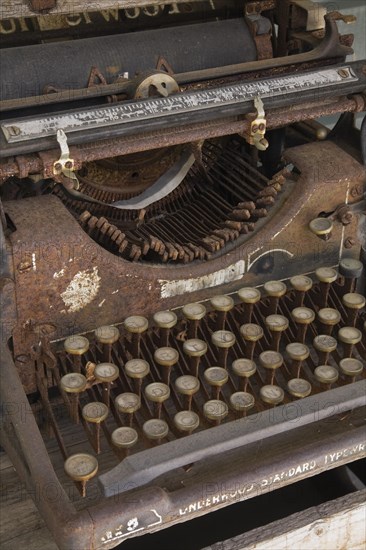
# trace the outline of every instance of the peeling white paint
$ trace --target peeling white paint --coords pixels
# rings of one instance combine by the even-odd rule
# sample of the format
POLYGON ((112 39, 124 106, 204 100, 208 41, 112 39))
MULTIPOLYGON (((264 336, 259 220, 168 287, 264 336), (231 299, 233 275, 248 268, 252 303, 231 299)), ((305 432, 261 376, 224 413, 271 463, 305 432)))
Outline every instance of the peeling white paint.
POLYGON ((53 274, 53 278, 56 279, 63 277, 65 273, 65 268, 61 269, 60 271, 56 272, 53 274))
POLYGON ((161 298, 167 298, 193 292, 204 289, 218 286, 241 279, 245 273, 245 260, 241 260, 223 269, 201 277, 186 279, 169 281, 163 280, 159 280, 161 288, 161 298))
POLYGON ((61 293, 61 297, 66 307, 67 313, 74 313, 84 308, 95 299, 99 291, 101 278, 98 274, 98 268, 96 266, 91 270, 79 271, 73 278, 63 293, 61 293))
POLYGON ((118 293, 119 291, 119 289, 116 290, 111 293, 113 295, 118 293))
POLYGON ((98 305, 99 308, 103 306, 106 300, 107 299, 103 299, 98 305))
POLYGON ((34 253, 32 253, 32 265, 33 271, 36 271, 36 254, 34 253))

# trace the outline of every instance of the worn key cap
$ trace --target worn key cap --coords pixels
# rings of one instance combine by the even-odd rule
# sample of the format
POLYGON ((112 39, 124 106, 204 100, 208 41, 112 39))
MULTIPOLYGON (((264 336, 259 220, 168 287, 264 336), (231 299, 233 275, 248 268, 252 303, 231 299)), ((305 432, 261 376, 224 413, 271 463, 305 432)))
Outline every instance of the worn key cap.
POLYGON ((111 363, 101 363, 96 365, 93 372, 94 376, 97 381, 102 383, 102 401, 109 407, 110 396, 110 392, 111 384, 118 378, 119 374, 119 369, 115 364, 111 363))
POLYGON ((269 281, 264 284, 264 290, 266 294, 269 298, 269 309, 268 314, 276 314, 278 307, 280 298, 286 294, 287 290, 286 284, 281 281, 269 281))
POLYGON ((96 476, 98 469, 98 460, 93 456, 86 453, 78 453, 72 455, 67 458, 64 464, 64 468, 65 472, 73 481, 77 482, 80 490, 81 496, 85 498, 86 492, 86 482, 96 476))
POLYGON ((90 402, 83 407, 82 411, 82 415, 85 421, 91 424, 92 436, 92 444, 95 451, 98 455, 100 452, 100 427, 102 422, 107 418, 109 411, 108 407, 104 403, 100 402, 90 402))
POLYGON ((201 358, 207 353, 207 344, 202 340, 195 338, 184 341, 183 350, 186 355, 190 357, 190 370, 193 376, 197 377, 199 372, 199 367, 201 358))
POLYGON ((286 347, 286 351, 292 361, 291 366, 291 373, 297 380, 300 376, 301 369, 303 362, 309 357, 310 353, 309 348, 304 344, 298 342, 294 342, 287 345, 286 347))
POLYGON ((344 293, 349 293, 354 292, 356 287, 357 281, 361 276, 363 271, 363 265, 361 261, 356 259, 350 258, 343 258, 339 264, 339 270, 340 274, 344 277, 344 284, 343 289, 344 293))
POLYGON ((184 375, 177 378, 175 382, 175 387, 177 392, 182 395, 185 396, 186 400, 185 408, 191 410, 192 399, 193 395, 199 391, 200 387, 200 383, 198 378, 190 375, 184 375))
POLYGON ((305 342, 306 335, 308 328, 315 318, 315 313, 312 309, 305 307, 299 307, 292 310, 291 314, 294 321, 296 323, 297 329, 296 341, 301 343, 305 342))
POLYGON ((171 329, 176 325, 177 321, 177 317, 175 313, 171 311, 159 311, 154 314, 153 317, 154 324, 159 327, 160 339, 160 347, 169 347, 169 338, 171 329))
POLYGON ((225 331, 225 325, 228 312, 234 307, 234 303, 233 299, 229 296, 225 295, 214 296, 210 301, 211 306, 217 313, 216 324, 215 326, 217 331, 225 331))
POLYGON ((354 382, 358 376, 362 374, 364 368, 362 364, 358 359, 349 357, 351 358, 345 358, 340 361, 339 366, 343 374, 348 378, 350 382, 354 382))
POLYGON ((210 400, 204 403, 203 409, 203 413, 205 417, 209 420, 213 422, 218 426, 222 421, 228 414, 228 407, 225 402, 217 399, 213 399, 215 400, 210 400))
POLYGON ((252 319, 253 311, 255 304, 260 301, 261 297, 261 292, 256 288, 248 287, 239 289, 238 294, 239 298, 244 305, 243 317, 242 318, 243 324, 247 324, 251 323, 252 319))
POLYGON ((255 400, 253 395, 247 392, 236 392, 231 395, 229 400, 231 409, 236 412, 239 417, 245 417, 248 411, 253 408, 255 404, 255 400))
POLYGON ((284 391, 278 386, 270 384, 272 385, 265 385, 260 388, 260 396, 263 402, 270 405, 275 406, 283 402, 284 398, 284 391))
POLYGON ((351 327, 355 327, 356 325, 358 315, 360 310, 365 307, 366 300, 364 296, 360 294, 356 293, 347 293, 342 297, 342 301, 347 313, 347 325, 351 327))
POLYGON ((329 359, 331 353, 336 350, 337 346, 337 340, 331 336, 321 334, 315 337, 313 341, 313 347, 317 350, 318 354, 318 365, 325 365, 328 363, 329 359))
POLYGON ((245 342, 245 348, 244 353, 246 358, 253 359, 256 344, 263 336, 263 330, 261 326, 251 323, 241 325, 240 329, 240 333, 243 338, 245 342))
POLYGON ((304 303, 304 299, 308 291, 312 289, 313 283, 312 279, 304 275, 298 275, 290 278, 290 283, 295 292, 295 296, 294 303, 295 307, 302 307, 304 303))
POLYGON ((319 330, 322 334, 331 335, 335 326, 340 322, 341 318, 340 312, 335 309, 331 308, 323 308, 318 311, 319 330))
POLYGON ((60 380, 61 388, 68 394, 70 406, 70 415, 74 423, 77 424, 79 423, 79 396, 86 388, 87 384, 87 380, 85 376, 79 373, 75 372, 64 375, 60 380))
POLYGON ((173 348, 169 347, 165 347, 159 348, 154 352, 154 360, 158 365, 162 367, 162 378, 165 384, 169 386, 170 382, 170 378, 172 367, 176 365, 179 359, 179 354, 177 350, 173 348))
POLYGON ((184 316, 188 321, 188 338, 193 339, 197 338, 199 325, 200 325, 200 320, 203 319, 206 313, 206 309, 204 305, 200 303, 191 303, 184 306, 182 311, 184 316))
POLYGON ((112 362, 111 355, 112 349, 112 345, 117 342, 120 336, 119 330, 116 326, 108 325, 103 326, 99 327, 95 330, 95 337, 99 344, 101 344, 102 348, 103 362, 110 363, 112 362))
POLYGON ((138 435, 137 431, 133 428, 129 427, 119 427, 112 432, 111 437, 111 441, 114 446, 118 451, 118 456, 122 459, 128 456, 130 449, 137 443, 138 439, 138 435))
POLYGON ((328 267, 323 267, 316 269, 315 274, 319 282, 320 290, 319 308, 325 308, 327 307, 330 288, 331 284, 337 280, 338 274, 336 270, 332 268, 328 267))
POLYGON ((362 338, 362 334, 361 331, 354 327, 350 327, 342 327, 338 332, 338 338, 343 344, 343 353, 345 359, 352 356, 354 346, 360 342, 362 338))
POLYGON ((287 389, 290 394, 294 397, 299 398, 305 398, 311 394, 312 388, 311 384, 306 380, 299 378, 295 378, 288 381, 287 385, 287 389))
POLYGON ((115 399, 115 406, 118 412, 122 413, 127 415, 128 419, 127 423, 131 427, 133 423, 134 415, 141 407, 141 396, 131 392, 125 392, 118 395, 115 399))
POLYGON ((212 333, 212 344, 218 348, 218 364, 223 368, 227 369, 227 358, 229 349, 235 344, 236 340, 235 336, 232 332, 224 330, 220 330, 212 333))
POLYGON ((272 335, 271 344, 270 346, 273 351, 279 351, 280 342, 281 338, 283 332, 287 330, 289 323, 287 318, 281 315, 273 314, 266 317, 265 323, 271 334, 272 335))
POLYGON ((190 410, 184 410, 177 413, 174 417, 173 421, 176 428, 181 432, 185 434, 190 435, 195 430, 199 427, 200 420, 198 415, 194 412, 190 410))
POLYGON ((249 382, 249 378, 255 374, 257 370, 256 365, 254 361, 246 358, 239 358, 233 362, 232 367, 233 372, 241 379, 240 388, 243 392, 246 392, 249 382))
POLYGON ((162 403, 169 399, 170 395, 170 390, 169 386, 163 383, 158 382, 154 382, 146 386, 145 390, 145 394, 146 398, 154 403, 155 411, 155 416, 159 419, 161 416, 162 403))
POLYGON ((227 370, 220 367, 210 367, 204 371, 204 377, 206 381, 212 388, 212 395, 213 399, 219 399, 221 388, 227 383, 228 379, 228 374, 227 370))
POLYGON ((264 367, 267 371, 267 379, 269 386, 274 384, 276 370, 282 366, 283 362, 283 356, 279 352, 270 350, 266 350, 259 355, 259 361, 262 367, 264 367))
POLYGON ((72 356, 73 363, 75 372, 81 373, 81 358, 89 349, 89 340, 82 336, 77 335, 73 335, 65 339, 64 344, 64 348, 67 353, 72 356))
POLYGON ((124 324, 125 329, 131 334, 132 352, 133 358, 140 358, 140 349, 141 335, 148 330, 148 321, 145 317, 141 316, 131 316, 125 319, 124 324))
POLYGON ((143 433, 148 440, 158 445, 162 443, 160 442, 167 437, 169 432, 169 428, 167 423, 161 419, 154 418, 147 421, 143 424, 143 433))
POLYGON ((317 381, 322 384, 325 388, 327 390, 331 389, 332 384, 338 381, 339 375, 338 370, 331 366, 327 365, 322 365, 317 367, 314 371, 314 375, 317 381))
POLYGON ((148 375, 150 371, 150 367, 148 362, 142 359, 133 359, 128 361, 127 361, 124 367, 125 369, 126 375, 133 379, 135 384, 135 390, 140 397, 141 393, 142 381, 148 375))

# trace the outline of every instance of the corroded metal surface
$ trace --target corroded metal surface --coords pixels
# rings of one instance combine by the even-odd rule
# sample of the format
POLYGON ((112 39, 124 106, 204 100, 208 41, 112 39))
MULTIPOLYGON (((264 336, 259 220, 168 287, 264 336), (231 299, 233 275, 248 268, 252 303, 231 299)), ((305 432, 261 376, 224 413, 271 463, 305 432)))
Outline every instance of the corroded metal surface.
MULTIPOLYGON (((335 222, 331 240, 323 241, 309 231, 308 224, 318 213, 335 211, 341 204, 361 200, 366 170, 349 155, 330 142, 310 144, 289 150, 285 156, 302 172, 297 182, 289 183, 266 219, 258 223, 256 230, 249 235, 243 235, 234 248, 227 245, 223 253, 205 262, 196 262, 188 267, 150 266, 128 263, 102 249, 82 231, 58 199, 48 196, 17 202, 7 202, 7 214, 17 230, 9 236, 15 275, 17 320, 13 335, 15 357, 28 354, 29 346, 37 340, 40 332, 45 332, 56 338, 94 328, 91 326, 113 323, 130 311, 149 316, 155 310, 173 308, 189 301, 204 300, 221 288, 226 292, 232 292, 240 286, 258 284, 266 280, 285 277, 314 270, 320 262, 324 265, 336 265, 343 254, 345 240, 357 234, 358 215, 354 216, 350 224, 343 226, 339 221, 335 222)), ((30 366, 20 369, 25 387, 30 390, 34 385, 34 374, 30 366)), ((353 257, 359 256, 359 245, 355 245, 346 252, 353 257)))

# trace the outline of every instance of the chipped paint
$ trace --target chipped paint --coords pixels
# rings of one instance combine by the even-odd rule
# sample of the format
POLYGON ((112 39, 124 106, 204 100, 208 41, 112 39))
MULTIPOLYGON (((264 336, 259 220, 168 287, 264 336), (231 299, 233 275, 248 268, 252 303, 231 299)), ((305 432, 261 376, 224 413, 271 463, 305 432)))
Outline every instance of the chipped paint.
POLYGON ((32 265, 33 271, 36 271, 36 254, 34 253, 32 253, 32 265))
POLYGON ((103 306, 106 301, 106 299, 103 299, 98 305, 99 308, 103 306))
POLYGON ((118 289, 114 291, 110 294, 114 295, 118 293, 119 291, 119 289, 118 289))
POLYGON ((61 269, 60 271, 56 272, 53 274, 53 278, 56 279, 63 277, 65 273, 65 268, 61 269))
POLYGON ((79 271, 73 278, 64 292, 60 295, 66 307, 67 313, 74 313, 84 308, 94 300, 98 293, 101 279, 98 273, 98 268, 96 266, 91 270, 79 271))
POLYGON ((161 288, 161 298, 167 298, 193 292, 226 284, 241 279, 245 273, 245 260, 241 260, 223 269, 201 277, 186 279, 169 281, 163 280, 159 280, 161 288))

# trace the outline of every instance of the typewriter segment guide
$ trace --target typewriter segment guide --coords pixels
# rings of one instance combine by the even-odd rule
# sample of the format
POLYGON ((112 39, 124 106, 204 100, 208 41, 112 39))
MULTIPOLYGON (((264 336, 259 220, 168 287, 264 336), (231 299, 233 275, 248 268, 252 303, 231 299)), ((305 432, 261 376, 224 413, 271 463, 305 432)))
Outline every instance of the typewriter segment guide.
POLYGON ((40 489, 36 503, 59 548, 113 548, 126 539, 150 533, 256 496, 256 486, 265 493, 364 457, 366 352, 365 265, 366 60, 352 58, 353 35, 339 33, 338 21, 352 23, 353 17, 311 2, 286 1, 101 2, 101 6, 45 0, 23 4, 4 1, 0 30, 4 39, 0 53, 3 72, 0 102, 2 271, 1 276, 2 337, 1 364, 1 443, 31 495, 40 489), (202 486, 218 487, 212 495, 202 495, 202 486), (323 123, 329 114, 336 120, 331 129, 323 123), (51 483, 57 492, 56 501, 46 492, 51 483))

